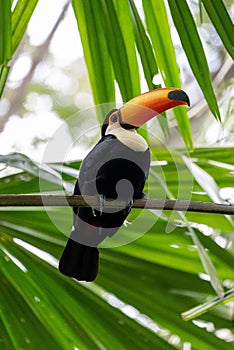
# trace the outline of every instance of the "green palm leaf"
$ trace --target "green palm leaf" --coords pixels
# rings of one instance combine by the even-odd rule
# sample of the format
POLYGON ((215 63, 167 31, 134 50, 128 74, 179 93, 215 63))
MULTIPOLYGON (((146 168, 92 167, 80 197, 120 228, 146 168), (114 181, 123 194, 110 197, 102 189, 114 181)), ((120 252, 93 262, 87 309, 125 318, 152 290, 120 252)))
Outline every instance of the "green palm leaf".
POLYGON ((217 31, 225 47, 232 58, 233 60, 234 58, 234 49, 233 51, 234 43, 234 27, 231 19, 222 0, 213 1, 211 0, 202 0, 202 2, 204 6, 209 17, 217 31))
POLYGON ((89 74, 91 85, 93 90, 94 100, 96 104, 111 102, 115 101, 115 96, 113 75, 112 68, 107 45, 105 38, 105 31, 103 25, 103 18, 100 11, 101 3, 99 0, 94 2, 79 0, 72 0, 73 7, 77 20, 80 35, 83 46, 84 54, 89 74))
POLYGON ((114 0, 112 4, 111 0, 106 2, 106 17, 107 27, 111 30, 108 30, 109 36, 107 39, 109 45, 112 62, 115 72, 116 79, 119 85, 122 97, 124 102, 139 94, 140 94, 140 80, 138 64, 136 54, 133 24, 129 5, 127 0, 119 1, 114 0))
POLYGON ((11 68, 7 65, 23 37, 28 23, 37 4, 39 0, 33 0, 29 2, 25 0, 18 0, 13 12, 11 12, 11 0, 1 0, 0 3, 0 68, 0 97, 1 97, 7 78, 10 69, 11 68))
POLYGON ((10 9, 11 4, 10 0, 6 0, 6 1, 1 0, 0 3, 0 18, 1 22, 0 27, 0 64, 6 64, 9 59, 10 59, 12 52, 12 47, 11 42, 12 44, 11 33, 11 7, 10 9))
POLYGON ((38 0, 31 0, 30 2, 26 0, 18 0, 14 10, 12 14, 12 49, 13 53, 14 53, 19 44, 22 39, 27 27, 29 21, 33 13, 38 2, 38 0))
MULTIPOLYGON (((159 69, 165 84, 168 87, 180 87, 181 85, 180 77, 179 72, 179 67, 176 60, 175 52, 171 37, 167 14, 165 5, 163 0, 155 2, 154 0, 147 0, 143 2, 144 10, 146 17, 146 22, 149 33, 151 38, 155 53, 159 69)), ((184 107, 180 107, 173 110, 182 136, 185 143, 190 150, 193 146, 189 120, 186 111, 184 107)))
POLYGON ((1 0, 0 3, 0 97, 1 95, 8 75, 9 69, 10 68, 6 65, 11 57, 12 53, 12 47, 11 24, 11 4, 10 0, 1 0))
POLYGON ((129 1, 131 7, 134 25, 135 37, 136 43, 141 60, 144 71, 144 73, 147 83, 149 90, 156 89, 154 88, 162 87, 159 85, 154 85, 153 80, 154 76, 158 73, 158 69, 153 50, 149 39, 147 35, 141 19, 139 15, 136 7, 133 0, 129 1))
POLYGON ((217 102, 211 82, 209 69, 206 58, 200 38, 198 33, 196 27, 194 20, 187 3, 185 0, 177 1, 171 0, 167 0, 170 7, 172 17, 179 35, 182 44, 193 72, 202 90, 211 111, 216 118, 220 121, 220 113, 218 107, 217 102))

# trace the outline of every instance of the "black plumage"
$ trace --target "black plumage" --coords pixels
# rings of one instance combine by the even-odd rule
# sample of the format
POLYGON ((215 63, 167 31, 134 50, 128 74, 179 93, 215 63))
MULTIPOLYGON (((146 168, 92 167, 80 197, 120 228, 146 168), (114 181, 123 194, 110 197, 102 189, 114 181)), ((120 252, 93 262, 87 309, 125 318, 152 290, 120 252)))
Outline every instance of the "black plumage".
POLYGON ((97 245, 108 236, 112 236, 119 228, 123 223, 131 209, 132 199, 143 198, 143 189, 148 173, 150 162, 150 156, 149 149, 143 152, 135 151, 122 144, 114 135, 104 135, 98 143, 84 159, 81 166, 79 176, 74 189, 74 194, 91 195, 99 195, 109 198, 117 199, 125 201, 126 205, 122 210, 113 209, 110 213, 104 207, 103 211, 88 207, 74 208, 73 230, 60 260, 59 269, 65 275, 81 280, 90 281, 94 280, 98 272, 98 262, 99 256, 97 245))

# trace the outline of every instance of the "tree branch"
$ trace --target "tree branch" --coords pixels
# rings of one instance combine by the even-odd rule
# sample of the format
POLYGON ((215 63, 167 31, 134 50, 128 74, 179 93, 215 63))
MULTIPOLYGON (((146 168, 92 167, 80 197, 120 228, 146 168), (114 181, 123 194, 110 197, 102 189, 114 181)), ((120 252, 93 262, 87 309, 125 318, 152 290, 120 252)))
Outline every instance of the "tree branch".
MULTIPOLYGON (((91 206, 98 209, 99 207, 99 202, 97 196, 82 196, 74 195, 76 196, 69 195, 65 196, 61 195, 15 195, 12 194, 8 195, 0 195, 0 207, 13 207, 36 206, 50 206, 54 207, 61 206, 68 206, 75 207, 73 206, 86 207, 91 206)), ((185 200, 149 199, 138 199, 133 201, 133 208, 140 208, 162 210, 169 210, 182 211, 195 212, 214 213, 219 214, 234 215, 234 205, 223 204, 204 202, 197 202, 185 200)), ((126 206, 126 202, 117 200, 106 199, 105 204, 105 208, 122 208, 126 206)))

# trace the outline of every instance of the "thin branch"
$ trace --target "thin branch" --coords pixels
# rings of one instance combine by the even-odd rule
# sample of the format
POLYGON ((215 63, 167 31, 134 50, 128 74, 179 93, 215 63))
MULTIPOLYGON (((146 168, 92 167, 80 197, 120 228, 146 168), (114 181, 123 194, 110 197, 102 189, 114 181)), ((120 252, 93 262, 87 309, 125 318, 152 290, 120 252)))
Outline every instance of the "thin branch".
MULTIPOLYGON (((95 208, 99 208, 99 202, 97 196, 82 196, 74 195, 76 196, 69 195, 65 196, 61 195, 15 195, 12 194, 8 195, 0 195, 0 207, 13 207, 36 206, 50 206, 55 207, 60 206, 68 206, 75 207, 73 206, 86 207, 91 206, 95 208)), ((133 202, 132 208, 140 208, 162 210, 169 210, 182 211, 195 212, 214 213, 219 214, 234 215, 234 205, 223 204, 204 202, 197 202, 185 200, 149 199, 138 199, 133 202)), ((106 199, 105 204, 105 208, 123 208, 126 206, 126 202, 117 200, 106 199)))

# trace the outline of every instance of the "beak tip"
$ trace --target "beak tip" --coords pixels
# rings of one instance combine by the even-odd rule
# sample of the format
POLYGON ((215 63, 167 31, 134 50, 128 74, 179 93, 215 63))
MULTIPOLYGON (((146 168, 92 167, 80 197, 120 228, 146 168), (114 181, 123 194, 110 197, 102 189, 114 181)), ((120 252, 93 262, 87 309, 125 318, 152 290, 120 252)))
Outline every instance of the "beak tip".
POLYGON ((168 93, 168 97, 170 100, 177 101, 181 101, 185 102, 189 107, 190 105, 190 101, 188 95, 182 90, 173 90, 168 93))

